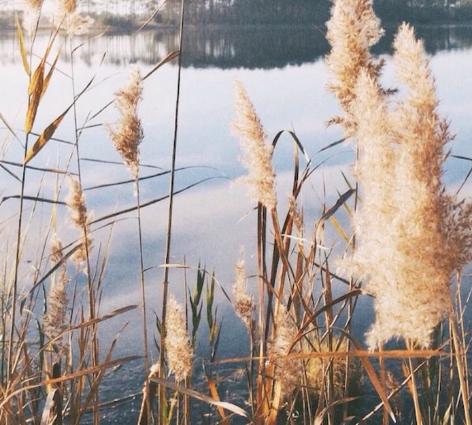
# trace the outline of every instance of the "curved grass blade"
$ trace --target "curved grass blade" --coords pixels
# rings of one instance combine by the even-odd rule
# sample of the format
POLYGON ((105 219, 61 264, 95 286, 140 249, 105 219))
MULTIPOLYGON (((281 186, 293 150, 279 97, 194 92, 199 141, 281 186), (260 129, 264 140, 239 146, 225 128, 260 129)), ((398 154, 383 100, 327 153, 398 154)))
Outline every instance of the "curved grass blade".
MULTIPOLYGON (((29 196, 25 195, 24 197, 23 195, 23 200, 29 201, 33 201, 35 202, 53 204, 62 205, 66 206, 66 203, 61 201, 33 196, 29 196)), ((9 200, 17 199, 21 199, 21 195, 13 195, 9 196, 1 197, 0 202, 0 206, 5 202, 9 200)))
POLYGON ((94 80, 94 76, 92 78, 80 93, 76 96, 74 100, 61 115, 58 116, 42 133, 34 144, 28 151, 25 158, 25 163, 30 162, 34 158, 53 136, 55 132, 61 123, 64 118, 67 114, 73 107, 82 94, 85 93, 90 86, 94 80))
POLYGON ((25 44, 24 37, 23 29, 20 23, 18 15, 16 17, 16 27, 19 43, 20 51, 23 67, 25 71, 28 76, 31 74, 31 71, 27 57, 27 52, 25 44))
MULTIPOLYGON (((46 173, 60 174, 67 175, 72 175, 76 176, 78 174, 77 173, 59 169, 53 168, 48 168, 26 165, 26 168, 31 170, 38 171, 46 173)), ((15 167, 22 168, 23 164, 11 161, 4 160, 0 160, 0 164, 4 164, 9 165, 15 167)))
MULTIPOLYGON (((90 191, 98 189, 123 185, 135 183, 136 179, 129 179, 125 180, 111 183, 106 183, 98 185, 87 187, 82 190, 86 191, 90 191)), ((139 181, 143 181, 167 175, 170 173, 170 170, 166 170, 161 172, 146 176, 139 177, 139 181)), ((180 171, 184 171, 189 169, 202 168, 214 170, 218 170, 214 167, 200 166, 189 166, 187 167, 183 167, 176 169, 176 172, 180 171)))
MULTIPOLYGON (((90 222, 90 225, 92 225, 103 221, 112 218, 131 212, 136 211, 138 207, 134 206, 101 217, 90 222)), ((187 186, 179 190, 174 192, 174 196, 180 194, 192 188, 209 181, 214 180, 218 178, 224 178, 222 177, 209 177, 187 186)), ((141 204, 139 208, 144 208, 157 203, 165 200, 169 198, 168 194, 161 197, 141 204)))
POLYGON ((347 139, 345 138, 343 138, 341 139, 331 143, 328 145, 319 150, 317 153, 320 153, 330 149, 338 145, 344 143, 347 139))
POLYGON ((231 412, 239 416, 247 418, 248 416, 246 412, 241 408, 231 403, 218 401, 206 395, 200 393, 194 390, 189 389, 173 383, 167 380, 158 377, 154 377, 150 380, 171 389, 172 390, 191 397, 209 404, 223 409, 231 412))
POLYGON ((294 131, 290 130, 280 130, 276 135, 273 140, 272 145, 275 148, 277 145, 281 136, 285 133, 288 133, 292 138, 295 143, 303 154, 305 159, 307 163, 311 163, 311 160, 308 155, 303 145, 294 131))
POLYGON ((4 165, 0 163, 0 168, 1 168, 16 180, 21 183, 21 179, 14 173, 10 170, 4 165))
MULTIPOLYGON (((90 162, 94 162, 103 164, 118 165, 122 166, 123 165, 123 161, 116 161, 106 160, 94 158, 81 157, 80 160, 83 161, 90 162)), ((155 165, 149 164, 140 163, 139 166, 143 168, 149 168, 163 170, 163 168, 155 165)))

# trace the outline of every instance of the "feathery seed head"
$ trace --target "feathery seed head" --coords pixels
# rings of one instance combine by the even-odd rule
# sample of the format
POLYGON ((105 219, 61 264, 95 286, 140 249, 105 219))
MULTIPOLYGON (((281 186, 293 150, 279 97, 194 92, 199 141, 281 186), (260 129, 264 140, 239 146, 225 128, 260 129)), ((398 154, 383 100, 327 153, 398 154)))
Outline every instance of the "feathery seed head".
POLYGON ((300 352, 298 344, 292 348, 292 346, 298 331, 294 322, 288 311, 283 306, 278 314, 278 316, 275 320, 275 336, 268 346, 268 353, 270 358, 269 362, 275 366, 274 376, 276 380, 280 381, 284 396, 288 396, 301 381, 302 373, 302 366, 301 361, 296 359, 284 358, 290 355, 300 352))
POLYGON ((235 312, 243 322, 250 332, 252 321, 252 317, 254 308, 254 304, 252 296, 248 294, 246 280, 245 263, 242 258, 236 265, 235 270, 235 281, 232 289, 234 301, 233 301, 235 312))
MULTIPOLYGON (((84 195, 79 181, 74 178, 69 178, 69 195, 66 202, 70 212, 70 216, 73 223, 83 234, 86 227, 87 229, 89 218, 84 195)), ((79 266, 85 262, 87 258, 87 251, 90 252, 92 241, 90 234, 87 234, 87 241, 83 235, 81 239, 81 244, 79 248, 72 257, 74 262, 79 266)))
POLYGON ((57 7, 57 11, 58 15, 71 15, 75 13, 77 9, 77 0, 56 0, 57 7))
POLYGON ((37 10, 41 8, 43 1, 44 0, 25 0, 25 6, 29 8, 37 10))
POLYGON ((74 178, 69 178, 69 196, 67 200, 67 205, 70 211, 72 221, 78 228, 82 228, 87 225, 88 220, 88 216, 85 201, 85 197, 83 192, 79 181, 74 178))
POLYGON ((25 0, 23 7, 22 26, 27 33, 31 35, 36 29, 40 15, 41 8, 44 0, 25 0))
MULTIPOLYGON (((51 341, 56 338, 66 329, 66 315, 68 303, 66 288, 67 280, 67 272, 65 262, 59 267, 59 272, 54 274, 51 284, 50 290, 47 299, 47 311, 44 317, 44 332, 51 341)), ((63 258, 63 250, 62 243, 56 238, 54 238, 51 247, 51 261, 53 265, 58 264, 63 258)), ((58 340, 54 342, 54 346, 58 349, 62 348, 62 340, 58 340)))
POLYGON ((407 87, 406 95, 397 102, 392 112, 388 106, 376 79, 365 71, 360 74, 351 111, 357 123, 355 134, 360 152, 356 168, 362 192, 362 201, 354 217, 357 242, 356 250, 347 263, 356 276, 366 281, 365 290, 375 297, 376 320, 367 336, 368 345, 373 349, 393 338, 405 338, 425 347, 429 345, 432 330, 449 313, 451 306, 449 284, 452 273, 463 266, 471 257, 471 206, 458 203, 451 197, 446 195, 441 179, 445 159, 444 148, 450 139, 447 124, 438 115, 434 81, 422 43, 417 41, 411 28, 403 24, 396 38, 394 59, 400 81, 407 87))
POLYGON ((266 143, 266 135, 256 111, 242 83, 236 81, 236 117, 233 123, 233 129, 240 139, 241 146, 243 151, 242 162, 248 171, 248 175, 244 179, 249 186, 254 200, 260 203, 268 209, 274 209, 277 203, 275 185, 275 172, 272 165, 272 156, 273 148, 266 143))
POLYGON ((398 208, 393 197, 396 188, 395 183, 395 150, 386 101, 376 80, 364 70, 360 74, 356 85, 354 101, 351 108, 354 118, 358 124, 356 130, 355 137, 358 149, 358 156, 355 168, 355 173, 360 184, 362 200, 354 214, 353 221, 356 237, 356 249, 350 257, 343 260, 340 266, 345 272, 352 273, 358 278, 367 279, 366 285, 369 292, 370 282, 374 287, 379 283, 391 278, 391 258, 394 254, 391 244, 386 242, 393 239, 392 222, 397 213, 398 208))
POLYGON ((56 26, 62 26, 69 35, 79 35, 86 34, 90 29, 94 21, 91 17, 80 14, 78 10, 78 0, 56 0, 56 11, 53 20, 56 26))
MULTIPOLYGON (((313 356, 306 363, 307 385, 319 395, 321 395, 326 387, 328 374, 327 369, 329 364, 333 373, 333 389, 336 399, 341 399, 344 395, 346 379, 347 376, 349 386, 353 387, 358 383, 361 373, 359 364, 354 357, 349 363, 349 369, 346 368, 346 358, 340 356, 330 357, 317 357, 313 356)), ((334 352, 344 352, 348 351, 348 344, 345 338, 342 342, 338 337, 332 336, 331 350, 326 337, 322 342, 313 341, 309 344, 303 344, 304 352, 313 352, 313 346, 318 353, 323 354, 334 352)))
POLYGON ((357 80, 361 70, 365 69, 369 75, 376 78, 379 74, 382 66, 382 62, 377 62, 372 59, 369 51, 370 47, 376 44, 383 35, 383 31, 379 20, 373 11, 372 0, 335 0, 332 9, 331 18, 327 24, 327 38, 331 46, 331 51, 327 57, 326 62, 334 78, 328 87, 336 95, 345 113, 344 117, 335 119, 343 124, 348 135, 352 134, 355 123, 350 115, 350 107, 355 98, 355 91, 357 80))
POLYGON ((177 302, 175 298, 171 295, 168 300, 166 321, 167 325, 165 344, 167 354, 169 369, 174 375, 177 382, 181 381, 192 374, 193 350, 186 326, 186 322, 184 308, 177 302))
POLYGON ((120 114, 120 120, 116 123, 115 128, 110 130, 112 142, 115 148, 120 154, 124 162, 135 178, 138 174, 139 170, 139 146, 143 138, 143 133, 141 121, 138 115, 138 106, 142 96, 142 79, 139 71, 135 70, 131 75, 128 86, 116 93, 116 106, 120 114))

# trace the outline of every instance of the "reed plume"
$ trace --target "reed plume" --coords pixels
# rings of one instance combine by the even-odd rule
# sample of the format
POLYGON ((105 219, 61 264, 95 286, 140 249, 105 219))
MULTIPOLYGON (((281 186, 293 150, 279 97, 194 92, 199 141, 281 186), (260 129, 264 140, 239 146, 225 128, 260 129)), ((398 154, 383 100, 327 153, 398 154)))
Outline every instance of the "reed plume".
POLYGON ((120 119, 110 131, 112 142, 115 148, 120 154, 124 163, 128 167, 135 178, 137 177, 139 170, 139 146, 143 138, 143 131, 141 121, 138 115, 138 106, 141 99, 143 89, 141 76, 138 69, 131 73, 129 85, 115 94, 115 103, 120 115, 120 119))
POLYGON ((454 199, 446 194, 441 178, 445 159, 445 146, 451 139, 447 123, 437 112, 438 102, 435 90, 435 83, 422 41, 416 40, 414 30, 404 23, 400 28, 394 43, 394 60, 399 81, 406 87, 406 95, 398 103, 393 114, 392 124, 399 148, 396 170, 397 189, 395 193, 395 203, 401 207, 393 224, 395 235, 395 283, 378 288, 376 303, 377 320, 369 334, 369 346, 375 346, 393 337, 401 337, 412 340, 425 347, 430 344, 430 336, 435 326, 449 313, 451 306, 449 286, 452 273, 461 268, 470 257, 470 240, 471 232, 464 223, 470 222, 470 207, 460 210, 454 199))
POLYGON ((353 225, 356 237, 356 248, 349 259, 344 259, 339 266, 344 271, 366 281, 365 289, 374 296, 382 290, 383 282, 394 282, 394 269, 393 264, 396 253, 392 246, 396 236, 392 223, 398 212, 398 207, 395 201, 396 182, 395 177, 397 161, 388 107, 376 78, 371 77, 366 70, 362 70, 359 76, 354 93, 355 97, 351 107, 352 115, 357 123, 355 136, 358 152, 358 156, 355 167, 355 174, 360 184, 362 201, 359 205, 353 217, 353 225))
POLYGON ((86 34, 90 29, 94 21, 90 16, 80 14, 78 10, 78 0, 56 0, 56 9, 53 20, 57 27, 62 26, 69 35, 79 35, 86 34))
POLYGON ((273 148, 265 142, 267 138, 260 120, 254 107, 242 83, 238 81, 236 84, 236 117, 233 123, 233 129, 240 139, 243 155, 241 159, 243 164, 248 169, 248 175, 243 179, 249 186, 251 194, 255 201, 261 204, 270 210, 275 209, 277 204, 275 184, 275 173, 272 164, 272 156, 273 148))
MULTIPOLYGON (((361 372, 358 359, 352 358, 348 366, 346 363, 346 358, 341 356, 330 357, 314 356, 306 362, 307 385, 320 397, 327 386, 328 378, 327 367, 330 366, 333 374, 333 391, 336 399, 342 399, 345 393, 346 377, 348 380, 348 386, 358 389, 361 372)), ((340 338, 332 336, 331 347, 327 338, 321 341, 312 341, 308 344, 304 345, 304 351, 308 353, 314 353, 312 348, 315 348, 317 353, 323 354, 335 352, 345 352, 349 351, 349 345, 346 339, 340 340, 340 338)))
MULTIPOLYGON (((74 225, 82 232, 88 228, 89 217, 85 201, 85 197, 81 188, 80 182, 74 178, 69 178, 69 195, 66 202, 70 212, 70 218, 74 225)), ((75 252, 72 258, 78 267, 87 261, 87 250, 89 253, 92 245, 92 240, 87 231, 87 240, 85 240, 85 236, 82 236, 80 248, 75 252)))
POLYGON ((252 317, 254 309, 254 304, 252 296, 247 291, 247 285, 246 280, 247 280, 245 268, 245 263, 242 258, 235 266, 235 281, 232 290, 234 300, 233 302, 234 308, 236 313, 245 325, 249 331, 251 331, 252 325, 252 317))
POLYGON ((184 308, 177 302, 175 298, 171 295, 168 300, 167 313, 167 329, 165 342, 169 371, 174 374, 176 381, 180 382, 192 374, 193 350, 187 330, 184 308))
POLYGON ((282 391, 282 398, 291 394, 296 387, 301 382, 302 374, 302 364, 300 360, 287 358, 286 357, 300 352, 298 345, 292 346, 298 331, 294 321, 285 307, 281 307, 274 322, 275 330, 275 334, 268 346, 269 363, 275 366, 274 378, 280 382, 282 391))
POLYGON ((23 10, 22 21, 22 25, 25 31, 29 34, 33 34, 37 27, 40 16, 43 0, 26 0, 24 4, 23 10))
POLYGON ((447 124, 438 114, 434 80, 422 42, 416 40, 413 30, 407 25, 403 25, 396 36, 394 60, 399 80, 406 88, 406 94, 390 110, 377 80, 365 70, 360 73, 351 110, 357 123, 356 136, 359 154, 356 169, 362 192, 362 201, 354 217, 357 247, 347 265, 356 277, 364 279, 366 291, 375 297, 376 320, 367 336, 368 345, 373 349, 393 338, 403 338, 424 347, 430 345, 430 336, 434 328, 448 313, 451 307, 449 285, 452 273, 462 268, 471 258, 471 206, 457 201, 446 193, 441 179, 445 158, 444 148, 451 139, 447 124))
POLYGON ((327 24, 327 37, 332 49, 325 60, 333 76, 332 80, 329 84, 329 89, 335 94, 343 109, 344 116, 335 118, 330 122, 343 124, 347 135, 351 136, 355 126, 355 121, 351 114, 351 106, 355 98, 357 80, 362 68, 373 78, 377 78, 383 65, 382 61, 375 61, 370 54, 370 47, 376 44, 384 33, 379 20, 373 10, 372 0, 335 0, 331 12, 331 17, 327 24))
MULTIPOLYGON (((68 280, 67 275, 66 264, 63 262, 53 277, 50 290, 47 299, 47 311, 44 317, 44 332, 50 341, 56 339, 66 328, 66 316, 68 303, 66 287, 68 280)), ((63 247, 61 242, 55 237, 52 242, 51 251, 51 262, 54 266, 63 261, 63 247)), ((62 349, 62 340, 58 340, 53 343, 57 350, 62 349)))
POLYGON ((63 15, 72 14, 76 12, 77 8, 77 0, 57 0, 57 5, 58 13, 59 13, 63 15))

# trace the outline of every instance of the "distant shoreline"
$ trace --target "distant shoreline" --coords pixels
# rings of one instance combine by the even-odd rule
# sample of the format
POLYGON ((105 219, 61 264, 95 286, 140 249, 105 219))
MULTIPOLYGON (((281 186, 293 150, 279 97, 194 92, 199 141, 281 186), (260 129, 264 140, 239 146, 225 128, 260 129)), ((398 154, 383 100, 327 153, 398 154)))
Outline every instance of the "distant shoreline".
MULTIPOLYGON (((270 30, 274 28, 292 30, 306 30, 311 29, 324 31, 324 26, 317 23, 309 24, 293 24, 288 23, 284 24, 188 24, 186 27, 190 30, 213 31, 237 29, 243 27, 247 30, 270 30)), ((468 21, 447 21, 426 23, 404 20, 418 27, 427 28, 459 28, 472 27, 472 20, 468 21)), ((124 26, 116 25, 108 25, 106 26, 92 26, 91 31, 95 33, 120 34, 135 32, 141 28, 141 25, 128 25, 124 26)), ((178 30, 178 26, 169 24, 152 23, 145 26, 142 30, 147 31, 151 31, 174 32, 178 30)), ((14 23, 4 25, 0 17, 0 31, 9 32, 17 30, 14 23)), ((384 28, 392 28, 397 26, 403 21, 382 21, 384 28)), ((47 31, 52 29, 52 26, 44 25, 39 28, 40 31, 47 31)))

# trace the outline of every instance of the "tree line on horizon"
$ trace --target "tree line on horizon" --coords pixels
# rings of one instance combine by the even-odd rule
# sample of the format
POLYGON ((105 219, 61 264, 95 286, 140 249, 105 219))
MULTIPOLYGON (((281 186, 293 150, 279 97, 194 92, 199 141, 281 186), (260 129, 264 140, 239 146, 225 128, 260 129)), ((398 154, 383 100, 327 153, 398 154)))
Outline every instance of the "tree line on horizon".
MULTIPOLYGON (((200 23, 215 24, 223 23, 234 24, 303 24, 324 23, 330 15, 332 0, 186 0, 187 10, 187 22, 196 24, 200 23)), ((374 0, 375 11, 383 20, 396 22, 403 21, 430 22, 452 20, 463 20, 472 19, 472 0, 374 0)), ((167 0, 165 8, 159 15, 157 19, 163 23, 177 23, 180 10, 181 0, 167 0)))

